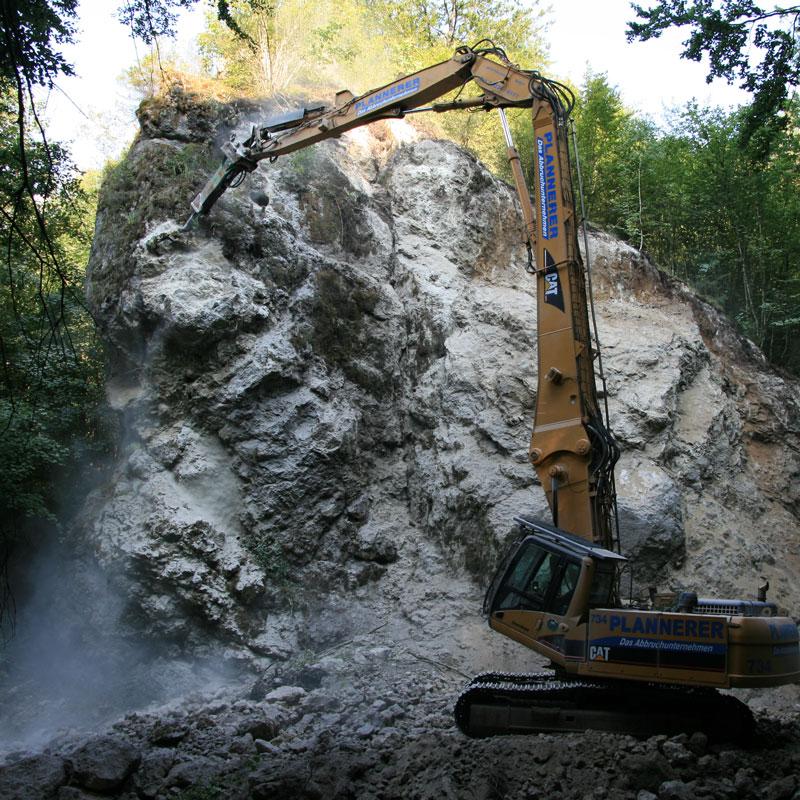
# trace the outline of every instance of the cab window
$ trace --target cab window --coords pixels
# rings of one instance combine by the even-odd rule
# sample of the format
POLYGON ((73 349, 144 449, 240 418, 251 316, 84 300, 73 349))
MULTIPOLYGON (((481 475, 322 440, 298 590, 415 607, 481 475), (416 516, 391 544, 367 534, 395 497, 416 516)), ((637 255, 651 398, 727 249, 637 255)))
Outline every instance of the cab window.
POLYGON ((613 566, 609 568, 601 568, 597 566, 590 591, 589 604, 589 608, 596 608, 608 605, 615 580, 615 570, 613 566))
POLYGON ((565 566, 558 587, 548 610, 552 613, 558 615, 565 615, 567 611, 578 581, 581 571, 581 567, 578 563, 572 562, 568 562, 565 566))
POLYGON ((498 591, 498 599, 495 605, 496 609, 544 610, 551 584, 559 569, 560 556, 549 552, 534 544, 527 543, 504 583, 498 591))

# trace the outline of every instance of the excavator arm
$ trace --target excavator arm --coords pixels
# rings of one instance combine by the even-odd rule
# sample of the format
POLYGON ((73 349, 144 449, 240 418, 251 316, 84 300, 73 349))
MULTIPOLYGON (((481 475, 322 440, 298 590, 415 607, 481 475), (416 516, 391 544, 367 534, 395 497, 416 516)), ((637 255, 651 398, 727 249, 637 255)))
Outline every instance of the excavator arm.
POLYGON ((424 69, 357 97, 347 90, 336 94, 336 105, 331 108, 319 107, 292 112, 262 127, 254 127, 249 137, 241 142, 232 141, 223 147, 225 161, 192 202, 193 212, 206 214, 228 186, 235 184, 242 172, 253 172, 260 160, 275 158, 381 119, 399 118, 474 80, 484 93, 479 97, 436 104, 431 110, 442 111, 458 108, 531 106, 537 93, 537 73, 522 70, 508 63, 499 63, 487 57, 488 52, 504 55, 497 47, 481 50, 460 46, 451 59, 424 69))
POLYGON ((319 107, 291 112, 252 130, 246 140, 233 140, 222 147, 226 159, 191 204, 194 214, 206 214, 227 188, 235 185, 263 159, 270 160, 381 119, 399 118, 433 102, 428 110, 439 112, 467 108, 499 111, 507 138, 508 154, 524 217, 524 241, 535 256, 539 310, 539 393, 530 457, 545 488, 556 524, 577 536, 612 547, 611 516, 614 503, 612 474, 617 451, 600 417, 593 371, 594 351, 589 330, 584 272, 580 258, 566 135, 566 122, 571 105, 566 89, 536 72, 512 66, 502 50, 493 46, 482 49, 459 47, 452 58, 357 97, 346 91, 337 93, 334 108, 319 107), (538 168, 535 194, 538 220, 526 186, 518 154, 512 143, 503 108, 526 107, 531 109, 538 168), (436 103, 432 101, 473 81, 481 91, 480 96, 436 103))
POLYGON ((616 504, 613 471, 620 452, 606 425, 599 405, 594 372, 595 348, 591 337, 585 272, 580 255, 565 124, 545 103, 533 108, 533 127, 537 166, 535 198, 538 212, 536 236, 536 265, 538 317, 538 387, 534 427, 528 455, 542 483, 557 527, 610 550, 614 549, 616 504))

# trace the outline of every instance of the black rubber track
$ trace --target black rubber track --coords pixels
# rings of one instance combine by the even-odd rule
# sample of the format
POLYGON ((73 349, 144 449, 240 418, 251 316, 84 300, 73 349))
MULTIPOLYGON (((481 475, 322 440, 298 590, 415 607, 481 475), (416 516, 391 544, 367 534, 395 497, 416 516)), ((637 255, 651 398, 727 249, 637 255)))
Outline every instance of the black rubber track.
POLYGON ((748 744, 754 732, 754 720, 748 707, 737 699, 712 689, 626 682, 601 682, 561 681, 548 674, 514 675, 499 673, 486 673, 475 677, 459 696, 454 712, 457 725, 467 736, 476 737, 560 731, 602 730, 644 737, 659 734, 671 735, 701 731, 715 741, 732 741, 748 744))

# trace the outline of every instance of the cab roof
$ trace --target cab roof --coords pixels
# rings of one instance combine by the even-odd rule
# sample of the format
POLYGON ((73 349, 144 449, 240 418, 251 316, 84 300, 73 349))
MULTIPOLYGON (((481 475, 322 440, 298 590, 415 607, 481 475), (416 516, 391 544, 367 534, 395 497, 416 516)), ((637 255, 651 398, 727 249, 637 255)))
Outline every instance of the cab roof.
POLYGON ((623 556, 542 521, 522 516, 514 517, 515 522, 519 523, 523 532, 551 542, 567 550, 582 556, 587 555, 593 558, 607 560, 626 561, 627 559, 623 556))

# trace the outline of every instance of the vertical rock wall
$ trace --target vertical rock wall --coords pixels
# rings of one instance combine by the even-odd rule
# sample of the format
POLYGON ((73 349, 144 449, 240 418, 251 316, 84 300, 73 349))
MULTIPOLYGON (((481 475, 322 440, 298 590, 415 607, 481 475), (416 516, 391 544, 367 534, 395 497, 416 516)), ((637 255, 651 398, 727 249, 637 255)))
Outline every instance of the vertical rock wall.
MULTIPOLYGON (((80 531, 116 577, 147 627, 194 647, 211 637, 239 650, 275 658, 342 639, 388 613, 420 626, 432 617, 443 620, 471 596, 474 605, 519 513, 546 515, 544 500, 526 457, 536 391, 534 285, 525 273, 514 193, 453 144, 420 139, 405 123, 381 124, 262 166, 238 189, 229 191, 196 231, 182 232, 190 198, 216 164, 211 131, 242 122, 242 109, 202 107, 176 96, 141 109, 142 135, 102 192, 87 295, 114 355, 108 397, 121 414, 125 436, 113 481, 87 504, 80 531)), ((716 311, 619 242, 597 231, 590 237, 612 425, 624 449, 618 475, 623 548, 635 559, 634 584, 751 595, 763 574, 786 604, 797 594, 798 433, 797 382, 768 370, 754 346, 737 336, 716 311)))

